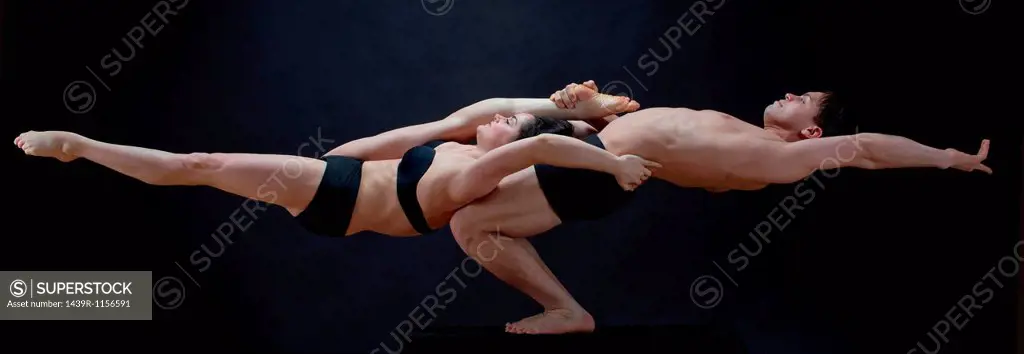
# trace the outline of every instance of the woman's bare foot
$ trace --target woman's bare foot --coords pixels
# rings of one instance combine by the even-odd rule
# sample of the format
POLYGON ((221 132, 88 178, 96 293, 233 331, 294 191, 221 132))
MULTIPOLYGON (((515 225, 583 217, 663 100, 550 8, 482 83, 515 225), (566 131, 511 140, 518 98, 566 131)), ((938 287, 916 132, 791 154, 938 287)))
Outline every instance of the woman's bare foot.
POLYGON ((583 332, 591 332, 595 329, 595 324, 591 315, 584 310, 554 309, 526 318, 514 323, 506 324, 506 332, 517 334, 559 334, 583 332))
POLYGON ((560 90, 554 93, 550 96, 550 100, 554 101, 560 108, 577 109, 582 111, 582 115, 597 117, 602 117, 608 115, 632 112, 637 110, 640 106, 638 102, 632 100, 628 97, 624 96, 615 96, 599 93, 596 84, 592 79, 582 84, 573 84, 567 85, 565 89, 560 90))
POLYGON ((22 149, 26 155, 55 158, 63 162, 68 162, 78 158, 74 153, 73 145, 79 140, 80 136, 76 134, 62 131, 52 131, 40 132, 30 131, 20 134, 14 141, 15 145, 22 149))

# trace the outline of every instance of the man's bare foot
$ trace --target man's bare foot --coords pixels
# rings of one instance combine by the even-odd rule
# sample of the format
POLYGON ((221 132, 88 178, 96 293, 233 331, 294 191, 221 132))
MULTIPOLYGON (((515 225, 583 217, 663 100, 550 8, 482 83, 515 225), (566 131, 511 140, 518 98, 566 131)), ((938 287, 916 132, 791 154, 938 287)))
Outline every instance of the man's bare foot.
POLYGON ((506 332, 517 334, 558 334, 584 332, 591 332, 595 329, 595 324, 593 319, 589 313, 582 309, 575 311, 564 309, 547 310, 540 314, 525 318, 517 322, 506 325, 506 332))
POLYGON ((55 158, 63 162, 68 162, 78 158, 72 153, 73 145, 79 138, 78 134, 60 131, 52 131, 40 132, 31 131, 20 134, 14 141, 15 145, 24 151, 26 155, 55 158))
POLYGON ((565 89, 560 90, 552 94, 549 99, 555 102, 560 108, 575 109, 582 110, 582 115, 601 117, 614 114, 625 113, 636 111, 640 107, 639 103, 625 96, 615 96, 599 93, 596 84, 592 79, 582 84, 568 84, 565 89))

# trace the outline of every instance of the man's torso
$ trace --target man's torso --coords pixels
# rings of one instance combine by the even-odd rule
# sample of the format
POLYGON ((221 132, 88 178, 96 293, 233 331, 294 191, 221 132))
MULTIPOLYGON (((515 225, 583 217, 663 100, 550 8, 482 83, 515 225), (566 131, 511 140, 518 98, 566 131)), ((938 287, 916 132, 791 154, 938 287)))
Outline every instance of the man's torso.
MULTIPOLYGON (((762 189, 766 183, 738 178, 729 172, 736 166, 748 162, 750 149, 741 141, 753 139, 779 140, 761 128, 716 111, 698 111, 682 108, 650 108, 623 116, 609 124, 599 135, 607 150, 617 155, 632 154, 661 163, 663 167, 654 176, 683 187, 703 188, 714 191, 762 189)), ((486 197, 478 200, 459 211, 474 222, 484 224, 485 229, 513 237, 532 236, 555 227, 563 221, 558 218, 546 200, 534 168, 530 167, 504 178, 496 190, 486 197)))
POLYGON ((658 170, 653 176, 682 187, 702 188, 714 191, 760 189, 768 184, 762 181, 739 178, 731 172, 736 166, 748 163, 750 155, 743 142, 755 139, 767 139, 778 140, 778 138, 760 128, 723 113, 709 110, 697 111, 684 108, 649 108, 625 115, 609 124, 599 135, 608 150, 616 155, 631 154, 661 163, 664 167, 658 170))

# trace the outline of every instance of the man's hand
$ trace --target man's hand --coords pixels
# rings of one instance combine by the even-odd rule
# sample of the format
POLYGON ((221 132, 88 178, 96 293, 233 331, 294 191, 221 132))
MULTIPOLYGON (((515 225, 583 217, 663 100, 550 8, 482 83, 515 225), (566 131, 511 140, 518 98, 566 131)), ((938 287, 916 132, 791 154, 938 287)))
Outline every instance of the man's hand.
POLYGON ((950 157, 950 167, 960 170, 970 172, 975 170, 979 170, 989 174, 993 173, 992 169, 981 163, 987 158, 990 142, 988 139, 982 141, 980 149, 976 155, 967 154, 951 148, 946 150, 950 157))
POLYGON ((617 181, 624 190, 628 191, 632 191, 648 179, 652 175, 652 171, 663 166, 655 162, 646 160, 638 156, 632 155, 624 155, 617 158, 619 165, 618 171, 615 175, 617 181))
POLYGON ((596 84, 592 79, 582 84, 571 83, 563 89, 552 94, 549 98, 552 101, 560 108, 578 110, 581 112, 576 116, 588 116, 596 118, 600 118, 611 115, 636 111, 640 106, 638 103, 625 96, 613 96, 599 93, 596 84))

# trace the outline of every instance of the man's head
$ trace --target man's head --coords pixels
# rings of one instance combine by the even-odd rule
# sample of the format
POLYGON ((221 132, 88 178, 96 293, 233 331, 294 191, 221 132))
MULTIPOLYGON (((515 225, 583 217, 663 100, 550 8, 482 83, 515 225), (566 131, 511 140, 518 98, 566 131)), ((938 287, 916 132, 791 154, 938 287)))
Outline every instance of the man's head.
POLYGON ((572 124, 565 120, 561 120, 544 117, 536 117, 527 113, 518 113, 508 117, 496 113, 492 122, 477 127, 477 146, 487 150, 491 150, 514 141, 535 136, 546 133, 570 136, 574 133, 572 124))
POLYGON ((840 109, 832 92, 809 92, 802 95, 785 94, 784 98, 766 107, 764 111, 764 127, 787 141, 797 141, 807 139, 819 138, 830 132, 840 118, 840 109))

